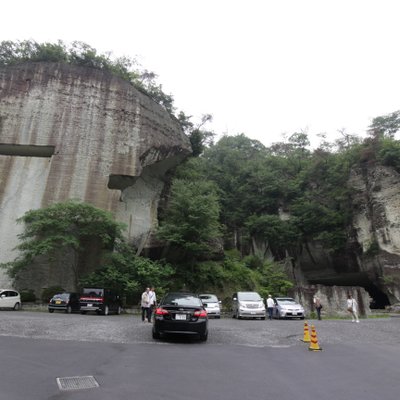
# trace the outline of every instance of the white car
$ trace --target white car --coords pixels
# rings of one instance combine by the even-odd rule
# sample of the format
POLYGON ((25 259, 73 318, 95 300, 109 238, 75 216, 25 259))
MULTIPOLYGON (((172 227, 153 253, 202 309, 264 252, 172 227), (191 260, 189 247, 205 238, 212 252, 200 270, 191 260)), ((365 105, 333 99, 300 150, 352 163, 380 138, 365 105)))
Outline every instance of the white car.
POLYGON ((237 319, 244 318, 259 318, 265 321, 266 313, 266 309, 263 301, 260 295, 256 292, 238 292, 233 294, 232 299, 232 316, 237 319))
POLYGON ((273 317, 280 319, 289 318, 297 318, 304 319, 304 309, 295 299, 287 297, 278 297, 273 299, 275 304, 273 311, 273 317))
POLYGON ((199 296, 207 312, 209 318, 213 317, 216 318, 220 318, 221 314, 221 301, 219 301, 216 295, 212 294, 200 294, 199 296))
POLYGON ((15 310, 19 310, 21 307, 21 299, 20 294, 16 291, 12 289, 0 289, 0 308, 9 308, 15 310))

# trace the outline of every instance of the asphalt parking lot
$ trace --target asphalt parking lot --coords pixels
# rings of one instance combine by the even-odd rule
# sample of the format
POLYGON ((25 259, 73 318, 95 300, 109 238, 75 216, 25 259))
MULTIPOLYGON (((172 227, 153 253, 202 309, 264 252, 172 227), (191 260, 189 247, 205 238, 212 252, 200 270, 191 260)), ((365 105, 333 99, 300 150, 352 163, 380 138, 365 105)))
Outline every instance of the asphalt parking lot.
MULTIPOLYGON (((154 343, 151 334, 151 324, 142 322, 139 316, 130 314, 101 316, 94 314, 73 314, 21 311, 0 311, 0 335, 29 338, 120 343, 154 343)), ((295 345, 303 338, 304 328, 304 320, 238 320, 230 318, 210 319, 208 344, 232 344, 263 347, 267 346, 278 347, 295 345)), ((308 320, 308 324, 315 326, 318 342, 321 347, 332 344, 343 343, 367 344, 371 343, 400 345, 400 317, 382 318, 361 319, 360 324, 352 323, 350 319, 314 320, 308 320)), ((161 342, 168 343, 168 339, 161 342)))
POLYGON ((320 400, 353 399, 374 400, 378 398, 397 400, 400 387, 398 376, 400 365, 400 318, 372 318, 356 324, 348 320, 307 321, 315 326, 321 351, 313 352, 308 350, 309 344, 303 343, 304 320, 238 320, 230 318, 210 320, 208 342, 179 337, 153 340, 151 334, 151 324, 142 322, 138 315, 111 315, 107 316, 21 311, 0 311, 1 397, 14 400, 106 400, 110 399, 183 400, 251 400, 255 399, 306 400, 313 398, 320 400), (93 379, 99 386, 63 391, 57 384, 59 379, 68 381, 93 379))

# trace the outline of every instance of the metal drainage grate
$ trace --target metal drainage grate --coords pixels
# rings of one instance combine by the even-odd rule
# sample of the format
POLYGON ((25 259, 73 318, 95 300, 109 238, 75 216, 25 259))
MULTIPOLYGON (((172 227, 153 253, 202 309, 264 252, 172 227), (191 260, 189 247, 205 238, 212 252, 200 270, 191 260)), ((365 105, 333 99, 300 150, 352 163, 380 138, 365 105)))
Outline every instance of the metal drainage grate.
POLYGON ((60 390, 66 391, 70 390, 89 389, 99 387, 99 384, 93 376, 75 376, 77 377, 72 377, 56 378, 60 390))

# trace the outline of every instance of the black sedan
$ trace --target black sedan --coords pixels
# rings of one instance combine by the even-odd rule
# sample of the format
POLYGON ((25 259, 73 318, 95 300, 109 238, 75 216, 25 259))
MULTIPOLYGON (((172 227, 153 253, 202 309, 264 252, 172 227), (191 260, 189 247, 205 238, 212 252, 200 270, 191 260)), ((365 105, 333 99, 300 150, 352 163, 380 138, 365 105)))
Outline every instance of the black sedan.
POLYGON ((152 331, 153 339, 159 339, 161 334, 175 334, 198 335, 201 341, 206 341, 208 337, 208 320, 207 313, 201 300, 198 295, 191 293, 184 293, 179 292, 175 293, 169 293, 165 295, 154 312, 154 321, 152 331))
POLYGON ((62 311, 68 313, 75 311, 79 311, 80 307, 79 298, 79 294, 75 293, 66 292, 64 293, 55 294, 50 300, 48 306, 48 310, 51 314, 55 311, 62 311))

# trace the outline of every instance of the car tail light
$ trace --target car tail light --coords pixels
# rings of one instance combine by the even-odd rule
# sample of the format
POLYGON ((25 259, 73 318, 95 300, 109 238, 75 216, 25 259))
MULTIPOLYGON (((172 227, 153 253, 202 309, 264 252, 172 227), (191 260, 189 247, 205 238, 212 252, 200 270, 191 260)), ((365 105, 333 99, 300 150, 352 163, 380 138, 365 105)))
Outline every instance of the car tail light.
POLYGON ((94 302, 98 302, 102 303, 104 301, 103 297, 88 297, 82 296, 81 298, 80 296, 80 301, 94 302))
POLYGON ((161 308, 157 308, 155 311, 155 315, 167 315, 170 313, 165 309, 161 308))
POLYGON ((194 316, 200 318, 206 318, 207 316, 207 312, 204 310, 199 310, 194 312, 194 316))

